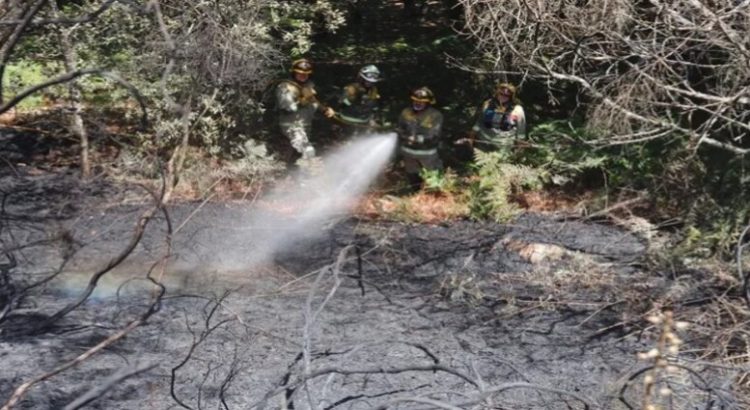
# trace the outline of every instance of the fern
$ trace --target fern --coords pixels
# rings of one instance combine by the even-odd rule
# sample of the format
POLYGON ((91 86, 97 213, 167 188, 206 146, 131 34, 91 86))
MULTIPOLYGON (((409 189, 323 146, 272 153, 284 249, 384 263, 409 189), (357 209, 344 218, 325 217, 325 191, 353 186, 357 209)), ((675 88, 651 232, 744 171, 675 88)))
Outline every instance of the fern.
POLYGON ((475 154, 475 163, 477 167, 479 179, 476 186, 472 191, 472 215, 479 218, 490 217, 499 222, 505 222, 517 215, 520 209, 516 204, 510 201, 511 195, 517 191, 541 188, 540 170, 528 166, 508 163, 506 154, 501 151, 491 152, 484 152, 477 150, 475 154))
POLYGON ((452 169, 448 168, 444 171, 440 170, 430 170, 425 168, 421 170, 420 175, 424 183, 423 187, 426 191, 439 193, 450 194, 458 191, 458 176, 452 169))

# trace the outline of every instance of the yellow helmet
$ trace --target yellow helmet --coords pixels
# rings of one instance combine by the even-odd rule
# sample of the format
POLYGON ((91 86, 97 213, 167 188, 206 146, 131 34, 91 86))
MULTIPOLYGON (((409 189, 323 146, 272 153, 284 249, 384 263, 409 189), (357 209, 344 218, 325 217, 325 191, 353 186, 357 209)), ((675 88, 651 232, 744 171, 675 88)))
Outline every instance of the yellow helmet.
POLYGON ((296 60, 292 62, 291 69, 292 72, 303 74, 311 74, 313 71, 313 65, 308 59, 302 58, 296 60))
POLYGON ((427 87, 420 87, 412 92, 411 97, 412 102, 422 103, 435 105, 436 101, 433 92, 427 87))

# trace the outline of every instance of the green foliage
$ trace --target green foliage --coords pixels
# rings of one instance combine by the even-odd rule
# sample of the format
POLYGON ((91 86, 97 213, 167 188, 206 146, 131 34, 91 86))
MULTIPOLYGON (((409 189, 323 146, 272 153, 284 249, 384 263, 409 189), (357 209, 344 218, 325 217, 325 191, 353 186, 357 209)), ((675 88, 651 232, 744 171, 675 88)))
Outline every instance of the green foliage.
MULTIPOLYGON (((5 70, 5 75, 3 79, 3 90, 10 96, 17 94, 20 91, 30 86, 41 82, 47 77, 46 73, 50 71, 51 67, 39 62, 29 61, 24 60, 8 65, 5 70)), ((16 107, 20 110, 41 107, 43 100, 43 94, 38 93, 25 99, 16 107)))
POLYGON ((502 151, 486 152, 475 150, 475 158, 478 180, 470 188, 470 205, 471 215, 476 218, 484 218, 489 217, 499 222, 505 222, 514 217, 521 210, 511 200, 511 195, 522 190, 537 189, 541 188, 540 170, 528 166, 510 163, 506 152, 502 151))
POLYGON ((423 189, 428 192, 452 194, 453 193, 457 193, 459 189, 459 182, 457 174, 453 170, 449 168, 444 171, 440 170, 431 170, 422 168, 420 175, 423 181, 423 189))
POLYGON ((606 132, 595 132, 563 122, 550 122, 535 127, 530 134, 530 146, 514 151, 510 160, 539 170, 545 183, 592 189, 606 188, 603 193, 617 197, 623 192, 637 192, 648 197, 652 205, 646 218, 677 221, 682 228, 682 241, 672 250, 675 256, 696 256, 705 257, 718 254, 729 255, 750 215, 750 181, 745 170, 750 164, 747 159, 732 156, 723 151, 704 147, 698 151, 688 145, 689 137, 675 135, 645 142, 619 145, 608 145, 602 139, 606 132))
POLYGON ((520 163, 540 169, 542 179, 547 183, 551 183, 555 185, 564 185, 572 182, 588 171, 605 169, 609 158, 606 154, 593 149, 588 143, 593 137, 592 133, 580 127, 575 127, 567 121, 553 121, 535 126, 529 134, 529 144, 523 145, 513 153, 513 160, 520 163))
POLYGON ((652 190, 663 186, 665 177, 676 165, 685 163, 681 157, 685 152, 685 138, 660 139, 638 144, 619 144, 607 145, 602 136, 607 135, 606 131, 597 131, 575 126, 568 121, 554 121, 538 125, 529 133, 529 143, 514 151, 512 155, 512 161, 541 169, 544 182, 559 185, 578 185, 605 184, 610 189, 652 190))

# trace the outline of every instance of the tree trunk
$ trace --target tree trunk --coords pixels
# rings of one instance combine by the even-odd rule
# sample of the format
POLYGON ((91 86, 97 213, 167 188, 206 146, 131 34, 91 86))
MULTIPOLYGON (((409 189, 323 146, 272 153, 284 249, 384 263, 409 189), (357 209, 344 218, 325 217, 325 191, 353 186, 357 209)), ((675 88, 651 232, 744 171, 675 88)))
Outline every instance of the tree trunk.
MULTIPOLYGON (((89 157, 89 138, 82 118, 83 106, 81 101, 82 97, 82 91, 76 79, 68 83, 69 93, 69 99, 71 110, 71 119, 70 129, 78 138, 80 142, 80 168, 82 178, 89 178, 91 174, 91 167, 89 157)), ((71 40, 71 34, 76 26, 69 28, 60 28, 59 32, 65 69, 68 73, 77 69, 77 54, 71 40)), ((61 14, 55 2, 51 2, 56 19, 61 14)))

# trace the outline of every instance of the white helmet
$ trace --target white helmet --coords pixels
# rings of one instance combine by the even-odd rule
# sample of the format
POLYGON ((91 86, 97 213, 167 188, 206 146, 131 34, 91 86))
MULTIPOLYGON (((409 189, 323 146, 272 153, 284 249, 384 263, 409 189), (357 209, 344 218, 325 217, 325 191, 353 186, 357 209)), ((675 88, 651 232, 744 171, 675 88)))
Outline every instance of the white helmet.
POLYGON ((374 65, 366 65, 359 70, 359 77, 365 81, 369 82, 374 83, 378 82, 382 80, 380 70, 374 65))

